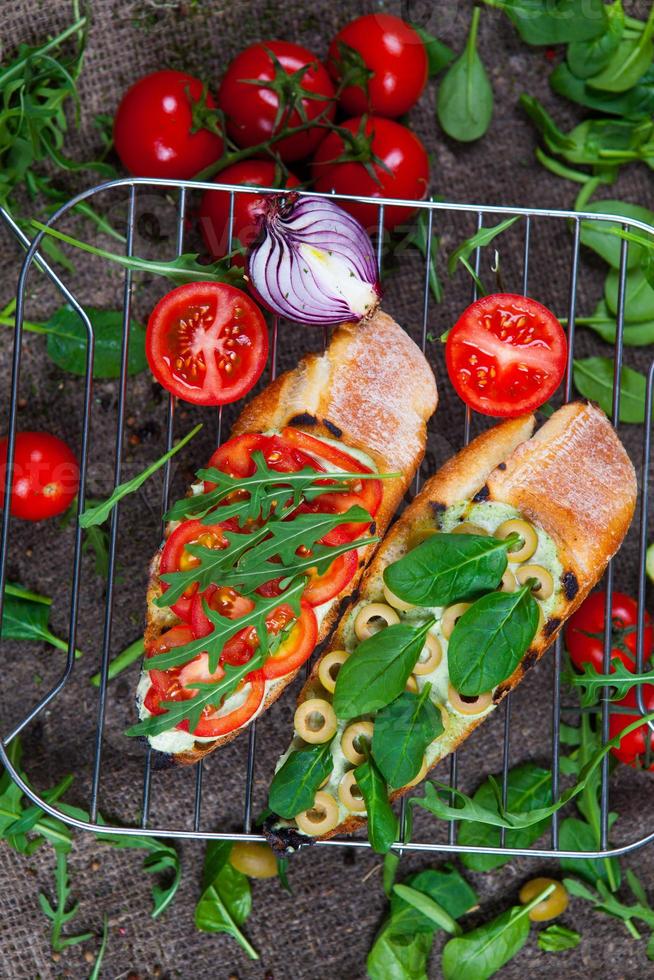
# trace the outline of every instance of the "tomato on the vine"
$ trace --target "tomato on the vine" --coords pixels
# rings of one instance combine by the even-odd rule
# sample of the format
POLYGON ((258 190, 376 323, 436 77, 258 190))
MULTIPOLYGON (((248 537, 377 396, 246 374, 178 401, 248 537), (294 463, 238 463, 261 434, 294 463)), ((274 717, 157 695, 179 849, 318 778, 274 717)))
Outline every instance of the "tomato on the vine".
POLYGON ((531 412, 547 401, 559 385, 565 372, 567 356, 567 340, 558 319, 544 306, 531 298, 510 294, 495 294, 480 298, 468 307, 448 334, 446 345, 446 365, 451 382, 462 400, 475 411, 495 417, 514 417, 531 412))
POLYGON ((268 352, 268 332, 263 316, 253 300, 239 289, 225 283, 197 282, 179 286, 161 299, 150 315, 146 335, 146 353, 152 372, 161 385, 174 395, 199 405, 220 405, 232 402, 247 394, 259 378, 265 366, 268 352))
POLYGON ((339 103, 347 114, 356 115, 370 112, 389 117, 400 117, 416 103, 427 83, 428 63, 424 44, 415 29, 400 18, 387 13, 377 12, 358 17, 340 30, 330 45, 327 66, 334 80, 338 81, 346 74, 354 83, 344 88, 339 97, 339 103))
POLYGON ((334 87, 327 71, 316 56, 305 48, 285 41, 271 40, 253 44, 245 49, 230 63, 219 89, 218 102, 227 119, 227 132, 240 147, 251 147, 270 140, 284 128, 295 128, 314 121, 314 125, 274 142, 274 151, 286 162, 305 158, 313 152, 323 138, 326 130, 320 126, 320 120, 331 121, 335 115, 334 87))
POLYGON ((224 146, 222 136, 206 128, 217 105, 210 93, 206 92, 200 79, 179 71, 163 70, 148 74, 131 86, 123 96, 116 114, 113 131, 116 150, 125 168, 135 176, 176 179, 189 179, 221 157, 224 146))
MULTIPOLYGON (((604 640, 606 592, 600 591, 591 594, 571 617, 565 629, 565 643, 573 664, 577 669, 581 670, 590 663, 598 673, 603 673, 604 640)), ((615 590, 612 594, 611 613, 611 673, 615 671, 614 662, 618 659, 632 674, 636 669, 636 660, 638 605, 634 598, 615 590)), ((649 613, 645 611, 644 618, 643 661, 649 660, 654 642, 654 631, 649 613)))
MULTIPOLYGON (((67 509, 77 494, 79 483, 79 468, 76 457, 66 443, 57 437, 45 432, 26 431, 16 433, 13 470, 10 494, 10 508, 13 515, 24 520, 35 521, 59 515, 67 509)), ((7 464, 8 438, 0 438, 0 508, 5 507, 4 492, 7 464)))
MULTIPOLYGON (((202 198, 199 211, 199 227, 207 249, 214 258, 222 258, 230 249, 229 235, 230 201, 229 191, 206 190, 202 198)), ((225 184, 291 188, 299 186, 300 182, 292 173, 283 174, 273 161, 253 159, 239 162, 223 170, 215 179, 216 183, 225 184)), ((232 240, 233 247, 250 245, 258 234, 262 207, 265 201, 264 195, 253 193, 234 193, 232 240)), ((234 264, 243 265, 243 256, 234 256, 234 264)))
MULTIPOLYGON (((312 167, 316 191, 327 193, 333 191, 338 194, 421 200, 426 196, 429 179, 429 161, 427 151, 417 135, 396 121, 378 116, 362 116, 347 120, 325 138, 315 154, 312 167), (341 129, 350 134, 344 138, 341 129)), ((339 205, 352 214, 367 229, 376 229, 380 212, 377 205, 345 200, 338 201, 339 205)), ((384 227, 390 231, 413 215, 415 208, 392 205, 384 208, 384 227)))
MULTIPOLYGON (((635 768, 647 767, 650 771, 654 770, 654 733, 646 722, 621 738, 618 746, 611 748, 611 753, 620 761, 635 768), (647 766, 646 749, 649 744, 650 760, 647 766)), ((633 713, 618 711, 611 711, 609 722, 609 734, 610 740, 621 734, 625 728, 642 718, 637 698, 637 686, 630 689, 625 697, 613 703, 612 708, 633 709, 633 713)), ((654 712, 654 685, 644 684, 642 688, 642 698, 644 709, 647 714, 654 712)))

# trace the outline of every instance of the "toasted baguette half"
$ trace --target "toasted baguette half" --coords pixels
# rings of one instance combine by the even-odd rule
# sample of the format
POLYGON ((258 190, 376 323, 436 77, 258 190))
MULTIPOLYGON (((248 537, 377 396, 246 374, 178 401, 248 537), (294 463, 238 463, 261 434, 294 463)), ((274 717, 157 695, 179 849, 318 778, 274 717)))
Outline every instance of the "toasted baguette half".
MULTIPOLYGON (((363 577, 357 602, 347 610, 332 638, 328 650, 352 649, 355 644, 353 623, 358 611, 369 602, 385 602, 382 576, 385 568, 407 553, 412 536, 431 525, 437 527, 446 509, 463 501, 508 504, 552 539, 561 568, 560 580, 553 605, 513 675, 494 689, 491 704, 479 717, 458 713, 448 701, 442 705, 446 731, 431 745, 437 748, 435 757, 430 759, 430 769, 455 750, 536 664, 559 633, 565 621, 600 579, 608 562, 619 547, 633 517, 637 488, 634 469, 619 439, 603 412, 592 404, 576 402, 561 408, 534 434, 535 418, 527 416, 501 423, 476 438, 430 478, 387 535, 363 577)), ((284 847, 285 837, 295 845, 311 841, 285 822, 275 825, 271 818, 268 828, 274 845, 284 847)), ((310 697, 327 697, 318 677, 319 659, 298 698, 298 704, 310 697)), ((351 832, 365 825, 365 818, 350 814, 321 839, 351 832)), ((410 791, 408 785, 389 794, 393 800, 410 791)))
MULTIPOLYGON (((400 472, 400 477, 383 481, 383 498, 375 517, 374 534, 382 536, 423 458, 426 440, 426 423, 437 406, 437 391, 433 373, 420 349, 391 317, 380 311, 364 322, 339 326, 324 354, 311 354, 303 358, 295 369, 281 375, 245 407, 232 429, 232 436, 277 430, 289 425, 342 443, 344 449, 360 449, 372 459, 379 473, 400 472)), ((146 648, 157 640, 163 630, 179 621, 169 610, 158 607, 154 600, 163 593, 158 573, 163 544, 152 560, 147 595, 146 648)), ((323 641, 334 625, 341 601, 357 587, 361 575, 374 550, 373 544, 358 549, 360 568, 345 590, 332 600, 319 628, 318 643, 323 641)), ((178 764, 193 764, 217 748, 233 740, 246 725, 212 741, 196 741, 185 750, 168 754, 178 764)), ((296 676, 297 670, 268 685, 261 711, 266 710, 296 676)), ((139 710, 143 717, 142 698, 137 698, 139 710)), ((150 741, 157 748, 157 737, 150 741)))

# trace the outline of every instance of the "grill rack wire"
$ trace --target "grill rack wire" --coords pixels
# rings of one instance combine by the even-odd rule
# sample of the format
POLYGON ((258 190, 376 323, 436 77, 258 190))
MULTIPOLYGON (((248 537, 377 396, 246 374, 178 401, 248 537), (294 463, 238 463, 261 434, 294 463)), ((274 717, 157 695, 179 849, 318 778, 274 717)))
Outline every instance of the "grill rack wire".
MULTIPOLYGON (((149 747, 145 757, 140 825, 99 824, 98 808, 110 654, 119 506, 112 511, 110 522, 109 572, 107 581, 96 728, 88 821, 71 816, 44 800, 19 774, 7 755, 8 746, 63 690, 74 669, 81 575, 82 529, 76 524, 73 555, 67 657, 62 674, 53 686, 0 741, 0 761, 26 796, 44 812, 77 829, 94 832, 105 830, 125 836, 143 835, 173 838, 264 841, 263 835, 252 832, 252 795, 256 750, 256 721, 249 727, 242 832, 218 832, 201 829, 203 762, 196 764, 192 829, 148 826, 153 766, 149 747)), ((477 229, 483 228, 485 216, 524 218, 522 293, 528 295, 530 245, 533 220, 548 218, 566 220, 573 228, 568 301, 568 351, 563 400, 571 399, 581 221, 608 222, 654 235, 654 228, 638 220, 609 214, 561 210, 452 203, 430 200, 420 202, 358 197, 357 201, 378 207, 377 255, 381 267, 385 207, 401 204, 427 213, 427 230, 422 308, 422 351, 427 346, 430 294, 429 275, 434 215, 439 212, 457 212, 475 216, 477 229)), ((8 447, 5 492, 12 480, 27 275, 34 264, 46 275, 79 317, 87 336, 80 452, 80 477, 77 516, 84 510, 89 441, 94 347, 93 327, 82 304, 38 251, 45 233, 42 229, 31 242, 2 207, 0 217, 26 250, 18 281, 8 431, 8 447)), ((406 841, 405 800, 401 804, 399 851, 497 854, 543 858, 602 858, 626 854, 654 841, 654 831, 621 847, 609 846, 609 759, 605 755, 601 769, 601 820, 599 849, 592 851, 562 850, 559 846, 559 812, 551 817, 549 847, 505 847, 505 829, 501 828, 499 847, 458 846, 455 821, 449 822, 447 842, 406 841)), ((132 255, 139 188, 176 192, 176 257, 182 254, 189 191, 227 192, 230 196, 227 242, 232 242, 235 196, 249 191, 241 185, 135 178, 123 178, 92 187, 70 199, 51 216, 47 223, 50 228, 77 205, 105 191, 122 188, 127 192, 126 256, 132 255)), ((644 649, 647 528, 654 377, 654 359, 648 370, 642 458, 641 512, 639 533, 637 671, 644 670, 644 649)), ((114 465, 114 486, 121 482, 127 379, 127 363, 132 295, 132 270, 127 268, 124 275, 121 355, 114 465)), ((628 248, 629 242, 622 238, 620 256, 612 420, 617 425, 619 416, 628 248)), ((552 799, 559 797, 562 639, 555 642, 552 700, 552 799)), ((0 534, 0 621, 2 614, 11 524, 9 509, 4 510, 0 534)), ((510 749, 511 695, 504 700, 504 735, 502 755, 502 799, 507 802, 510 749)), ((169 397, 166 418, 166 449, 171 447, 174 434, 175 398, 169 397)), ((278 319, 273 319, 269 377, 275 378, 278 346, 278 319)), ((318 845, 365 848, 370 846, 366 839, 334 838, 318 845)), ((607 689, 603 689, 601 732, 604 743, 608 740, 610 709, 607 689)), ((167 510, 171 477, 170 459, 163 473, 162 514, 167 510)), ((610 562, 605 578, 607 613, 610 609, 615 574, 610 562)), ((456 752, 450 757, 449 785, 455 789, 459 778, 456 752)), ((604 673, 610 666, 611 630, 604 635, 604 673)), ((471 430, 471 411, 466 408, 462 442, 468 444, 471 430)), ((639 713, 646 714, 641 685, 637 687, 639 713)), ((474 252, 474 272, 480 273, 480 247, 474 252)), ((257 193, 278 194, 279 189, 257 188, 257 193)), ((323 195, 300 191, 296 193, 342 199, 342 195, 323 195)), ((218 420, 218 443, 221 438, 222 408, 218 420)), ((417 492, 421 482, 419 473, 414 483, 417 492)), ((478 298, 475 284, 471 299, 478 298)))

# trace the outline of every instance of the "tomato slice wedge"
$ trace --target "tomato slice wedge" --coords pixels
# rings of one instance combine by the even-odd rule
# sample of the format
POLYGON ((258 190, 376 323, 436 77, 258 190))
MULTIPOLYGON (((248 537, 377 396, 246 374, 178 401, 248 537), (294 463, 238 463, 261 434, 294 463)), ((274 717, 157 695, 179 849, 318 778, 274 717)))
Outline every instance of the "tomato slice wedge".
POLYGON ((235 705, 228 710, 226 704, 218 708, 204 709, 197 726, 192 734, 199 737, 219 737, 241 727, 251 720, 262 703, 265 691, 265 679, 262 671, 255 671, 248 675, 246 680, 227 701, 235 705))
MULTIPOLYGON (((204 525, 198 520, 191 519, 183 522, 169 535, 163 550, 160 562, 160 573, 171 573, 190 569, 200 562, 186 550, 186 544, 199 543, 211 548, 224 549, 230 545, 223 533, 224 530, 238 531, 238 526, 235 519, 211 525, 204 525)), ((169 608, 181 619, 190 623, 191 619, 191 607, 193 596, 197 590, 196 582, 169 608)), ((161 582, 164 593, 168 587, 167 583, 161 582)))
POLYGON ((462 400, 475 411, 495 417, 514 417, 531 412, 547 401, 560 384, 566 368, 567 343, 564 331, 554 314, 543 305, 527 297, 510 294, 495 294, 481 298, 467 308, 449 333, 446 345, 446 363, 449 377, 462 400))
MULTIPOLYGON (((354 549, 335 558, 323 575, 319 575, 315 570, 309 573, 309 581, 302 595, 302 600, 314 607, 324 604, 340 593, 352 579, 358 567, 358 552, 354 549)), ((282 595, 279 585, 281 578, 273 579, 259 587, 257 591, 260 595, 268 597, 282 595)))
MULTIPOLYGON (((204 609, 204 601, 213 610, 230 619, 236 619, 250 611, 253 607, 253 602, 230 587, 224 587, 212 584, 202 592, 196 591, 191 604, 190 624, 195 639, 209 635, 213 630, 213 625, 207 616, 204 609)), ((230 663, 234 661, 227 659, 230 663)))
POLYGON ((264 370, 268 352, 268 332, 263 315, 251 298, 239 289, 224 283, 196 282, 179 286, 161 299, 150 315, 146 335, 146 352, 150 367, 157 381, 173 395, 199 405, 221 405, 235 401, 250 391, 264 370))
MULTIPOLYGON (((284 676, 298 668, 308 660, 315 647, 318 629, 316 617, 311 607, 303 601, 300 616, 290 631, 273 654, 266 661, 262 669, 263 674, 266 679, 272 679, 284 676)), ((276 633, 291 621, 294 615, 289 606, 281 606, 275 611, 276 625, 271 624, 271 632, 276 633)))
MULTIPOLYGON (((159 709, 159 703, 165 696, 169 690, 174 690, 179 672, 179 667, 168 671, 153 669, 148 672, 151 684, 144 699, 144 706, 153 714, 163 714, 165 709, 159 709)), ((179 624, 172 627, 161 634, 155 642, 146 648, 146 659, 168 651, 176 647, 185 645, 195 639, 189 625, 179 624)))
MULTIPOLYGON (((279 436, 275 435, 270 436, 257 433, 249 433, 233 438, 221 445, 214 453, 209 461, 208 468, 215 468, 235 477, 249 477, 255 472, 255 465, 251 454, 256 451, 261 452, 270 468, 281 473, 288 472, 295 472, 308 467, 320 472, 324 469, 312 456, 289 444, 279 436)), ((205 482, 205 488, 207 492, 214 488, 215 484, 205 482)))

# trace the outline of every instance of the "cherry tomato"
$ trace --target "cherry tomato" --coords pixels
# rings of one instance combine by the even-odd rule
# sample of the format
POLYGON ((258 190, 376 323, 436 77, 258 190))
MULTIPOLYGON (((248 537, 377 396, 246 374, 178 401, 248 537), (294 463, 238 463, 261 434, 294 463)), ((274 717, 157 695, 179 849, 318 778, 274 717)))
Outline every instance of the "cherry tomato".
POLYGON ((340 30, 330 45, 327 66, 334 80, 338 81, 347 69, 356 71, 358 62, 361 84, 349 85, 340 93, 339 102, 344 111, 352 116, 370 112, 389 117, 400 117, 416 103, 426 84, 428 73, 428 62, 423 42, 415 30, 399 17, 384 13, 375 13, 358 17, 340 30), (359 57, 349 55, 347 48, 352 49, 359 57))
MULTIPOLYGON (((210 609, 230 619, 237 619, 253 609, 253 602, 230 587, 212 584, 202 592, 196 591, 192 599, 190 613, 190 622, 193 633, 196 638, 207 636, 214 630, 213 625, 205 613, 204 606, 205 601, 210 609)), ((235 638, 227 642, 223 651, 223 658, 230 663, 245 663, 251 657, 252 647, 248 656, 242 659, 228 655, 232 644, 235 652, 239 648, 235 638)))
POLYGON ((264 318, 256 305, 246 294, 232 286, 222 283, 198 282, 179 286, 161 299, 149 317, 146 335, 146 353, 152 372, 161 385, 174 395, 199 405, 221 405, 235 401, 249 392, 259 378, 265 366, 268 352, 268 335, 264 318))
POLYGON ((217 106, 210 93, 203 101, 203 84, 200 79, 178 71, 164 70, 145 75, 129 88, 121 100, 114 122, 114 139, 116 150, 125 168, 135 176, 175 179, 189 179, 221 157, 223 150, 223 138, 202 126, 202 116, 217 106))
MULTIPOLYGON (((654 770, 654 733, 646 723, 621 738, 618 746, 611 749, 611 753, 622 762, 635 768, 642 768, 647 765, 649 771, 654 770), (648 743, 650 748, 651 758, 648 766, 645 754, 648 743)), ((618 735, 627 727, 642 717, 637 703, 637 689, 635 686, 630 689, 625 697, 614 703, 612 707, 634 708, 633 714, 612 711, 609 720, 609 735, 611 739, 618 735)), ((642 685, 643 703, 646 713, 654 712, 654 685, 646 684, 642 685)))
MULTIPOLYGON (((270 468, 280 472, 296 472, 307 466, 321 472, 323 468, 315 460, 300 449, 288 444, 286 440, 278 436, 268 436, 257 433, 249 433, 233 438, 219 447, 214 453, 209 461, 208 468, 216 468, 235 477, 245 477, 253 475, 255 471, 255 465, 251 454, 256 451, 261 452, 270 468)), ((208 491, 214 488, 213 484, 205 482, 205 489, 208 491)))
MULTIPOLYGON (((227 118, 227 132, 240 147, 251 147, 268 140, 283 128, 300 126, 304 121, 314 120, 319 116, 326 121, 331 121, 335 115, 334 89, 328 72, 315 55, 301 46, 283 41, 272 40, 254 44, 245 49, 230 63, 219 89, 218 101, 227 118), (285 97, 287 108, 280 113, 280 93, 285 97), (251 84, 252 80, 259 80, 261 85, 251 84)), ((286 162, 308 157, 324 137, 325 129, 317 124, 273 143, 274 151, 286 162)))
MULTIPOLYGON (((300 616, 288 634, 275 651, 266 661, 262 669, 266 679, 272 679, 284 676, 297 669, 308 660, 315 647, 318 629, 316 617, 311 607, 303 602, 300 616)), ((269 628, 273 634, 284 628, 292 621, 294 614, 289 606, 280 606, 275 612, 275 617, 269 628)))
POLYGON ((446 345, 446 364, 450 379, 461 399, 476 412, 496 417, 514 417, 531 412, 547 401, 559 385, 565 372, 567 351, 566 337, 558 320, 548 309, 533 299, 511 294, 495 294, 478 299, 466 309, 449 333, 446 345))
MULTIPOLYGON (((199 210, 199 224, 201 233, 208 251, 216 259, 223 257, 230 249, 229 236, 230 196, 228 192, 214 191, 204 191, 199 210)), ((300 181, 292 174, 283 175, 272 161, 252 159, 239 162, 223 170, 216 179, 216 183, 290 188, 299 186, 300 181)), ((249 246, 258 235, 261 211, 265 201, 265 195, 253 193, 236 193, 234 197, 233 226, 233 246, 249 246)), ((233 258, 234 264, 244 265, 243 256, 239 255, 233 258)))
MULTIPOLYGON (((338 194, 411 199, 420 200, 426 196, 429 179, 429 162, 427 152, 417 135, 397 122, 377 116, 351 118, 339 125, 352 134, 352 145, 346 145, 339 131, 332 131, 322 142, 315 155, 312 167, 317 191, 327 193, 333 191, 338 194)), ((379 219, 378 206, 354 201, 340 200, 339 204, 353 215, 367 230, 376 229, 379 219)), ((412 217, 416 209, 391 205, 384 209, 384 227, 390 230, 412 217)))
MULTIPOLYGON (((571 617, 565 629, 565 643, 574 666, 581 671, 587 663, 592 665, 598 673, 604 673, 603 662, 606 592, 593 592, 571 617)), ((638 605, 634 599, 623 593, 614 591, 612 595, 611 616, 612 647, 610 673, 615 672, 614 661, 619 659, 632 674, 636 669, 636 660, 638 605)), ((650 658, 654 641, 654 633, 650 614, 645 611, 643 650, 644 663, 650 658)))
MULTIPOLYGON (((43 432, 26 431, 16 433, 10 502, 11 512, 14 516, 25 520, 36 521, 58 515, 65 511, 76 496, 79 484, 79 466, 73 453, 66 443, 51 434, 43 432)), ((4 508, 4 491, 7 468, 8 438, 0 438, 0 508, 4 508)))
MULTIPOLYGON (((209 525, 202 524, 200 520, 191 520, 183 522, 169 535, 163 550, 160 562, 160 574, 187 571, 198 565, 200 561, 185 548, 189 544, 198 544, 224 551, 229 545, 229 540, 223 535, 224 530, 236 531, 238 527, 235 520, 209 525)), ((191 622, 191 601, 197 589, 197 583, 193 583, 171 608, 173 613, 186 622, 191 622)), ((164 593, 168 587, 167 582, 162 582, 164 593)))

